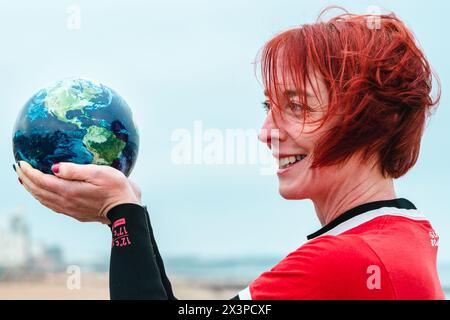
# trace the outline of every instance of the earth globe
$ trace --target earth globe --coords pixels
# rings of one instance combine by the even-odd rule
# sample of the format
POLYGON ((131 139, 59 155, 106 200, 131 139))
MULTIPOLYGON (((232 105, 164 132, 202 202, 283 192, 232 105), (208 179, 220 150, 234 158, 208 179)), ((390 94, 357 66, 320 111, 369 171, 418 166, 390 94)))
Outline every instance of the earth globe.
POLYGON ((42 172, 52 174, 51 168, 53 164, 61 162, 70 162, 80 164, 94 164, 114 167, 129 176, 135 164, 137 158, 139 145, 139 136, 137 128, 133 120, 132 111, 123 98, 110 88, 95 81, 79 78, 58 81, 40 90, 29 99, 22 109, 17 118, 13 132, 13 151, 16 161, 23 160, 42 172))

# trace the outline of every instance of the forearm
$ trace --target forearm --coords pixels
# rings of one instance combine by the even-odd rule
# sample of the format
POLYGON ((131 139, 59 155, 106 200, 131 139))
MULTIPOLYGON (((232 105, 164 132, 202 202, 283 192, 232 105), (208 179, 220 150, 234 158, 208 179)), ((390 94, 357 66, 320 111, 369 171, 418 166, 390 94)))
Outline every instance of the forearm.
POLYGON ((108 213, 108 217, 111 221, 112 241, 110 268, 110 299, 167 299, 174 298, 169 282, 164 272, 164 267, 160 256, 157 247, 152 244, 154 238, 149 219, 146 212, 145 208, 138 205, 130 204, 122 204, 111 209, 108 213), (164 284, 169 286, 170 290, 169 294, 165 291, 164 284), (163 274, 162 279, 160 267, 162 268, 163 274))
POLYGON ((157 245, 154 235, 150 220, 150 217, 146 207, 144 206, 146 213, 147 228, 149 232, 151 240, 151 242, 154 252, 156 259, 157 265, 159 269, 160 273, 161 280, 167 295, 168 300, 175 300, 176 298, 173 293, 172 287, 169 279, 166 274, 164 264, 157 245))

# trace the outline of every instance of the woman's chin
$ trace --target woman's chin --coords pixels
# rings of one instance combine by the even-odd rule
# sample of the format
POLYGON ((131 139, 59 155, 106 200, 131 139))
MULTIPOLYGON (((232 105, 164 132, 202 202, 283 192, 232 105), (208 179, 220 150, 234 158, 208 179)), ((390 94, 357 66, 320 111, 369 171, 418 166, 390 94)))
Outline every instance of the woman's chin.
POLYGON ((297 200, 306 199, 307 197, 305 193, 297 188, 287 187, 280 185, 279 188, 279 193, 284 199, 289 200, 297 200))

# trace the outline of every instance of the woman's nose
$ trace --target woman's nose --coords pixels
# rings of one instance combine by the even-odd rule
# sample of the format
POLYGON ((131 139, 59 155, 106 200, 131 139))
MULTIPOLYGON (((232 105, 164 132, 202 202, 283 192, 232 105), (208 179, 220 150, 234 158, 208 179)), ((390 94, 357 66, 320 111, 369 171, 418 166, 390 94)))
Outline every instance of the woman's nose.
POLYGON ((258 138, 260 141, 267 144, 270 149, 272 146, 272 144, 277 143, 286 139, 286 133, 283 129, 276 126, 274 122, 270 110, 268 114, 268 115, 259 133, 258 138))

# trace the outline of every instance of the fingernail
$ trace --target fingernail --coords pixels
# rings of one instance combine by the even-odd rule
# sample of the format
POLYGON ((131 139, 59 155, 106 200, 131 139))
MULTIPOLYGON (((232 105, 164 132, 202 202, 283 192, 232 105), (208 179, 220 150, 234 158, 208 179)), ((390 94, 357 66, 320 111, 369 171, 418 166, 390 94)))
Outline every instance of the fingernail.
POLYGON ((60 165, 58 164, 54 164, 56 165, 53 165, 51 169, 53 172, 54 173, 56 174, 60 172, 59 171, 60 165))
POLYGON ((13 165, 12 165, 15 172, 17 172, 17 171, 14 163, 13 165))
POLYGON ((21 168, 20 161, 18 163, 19 168, 21 168))
POLYGON ((19 177, 18 180, 20 183, 21 184, 23 185, 23 183, 21 179, 19 177))

